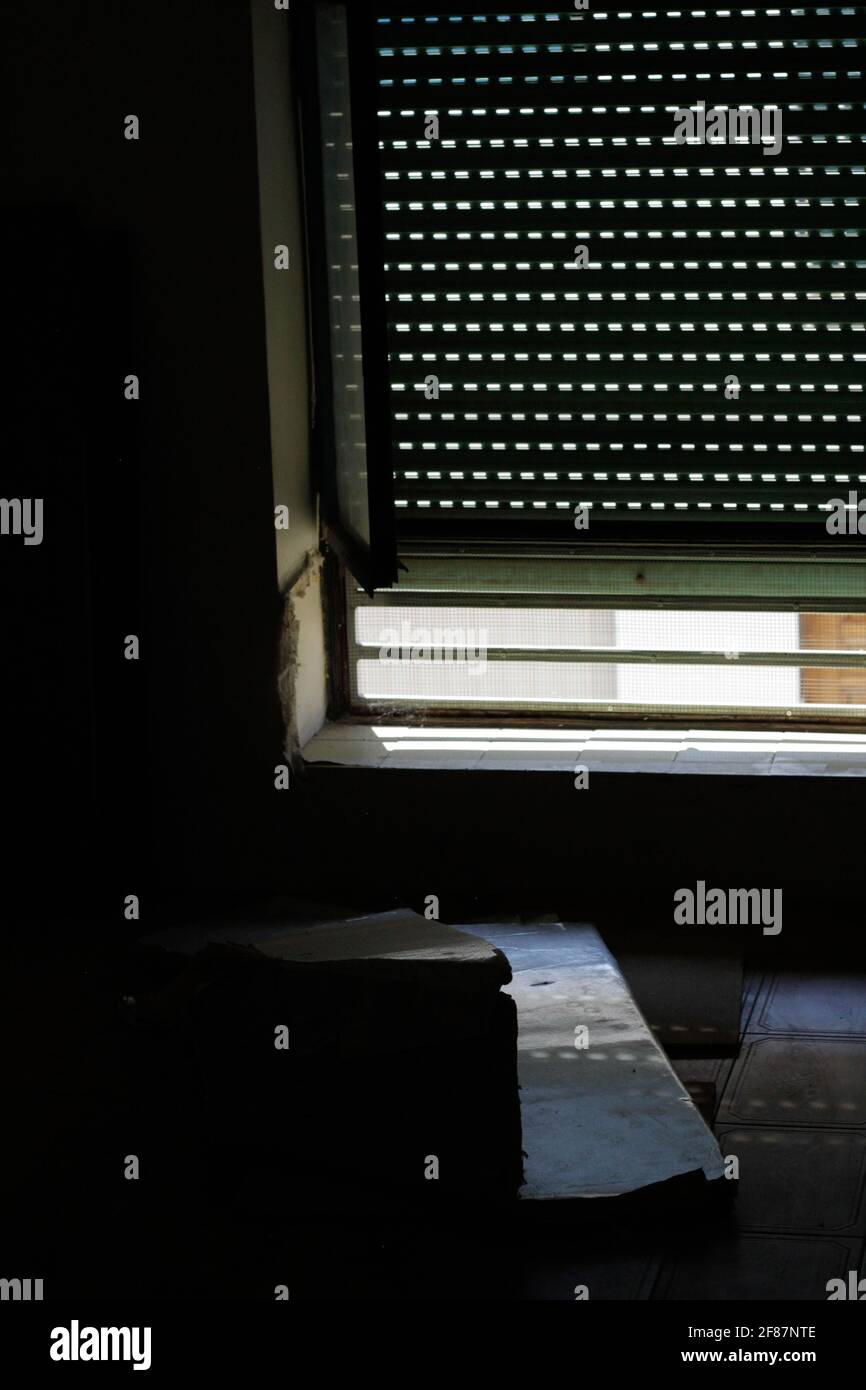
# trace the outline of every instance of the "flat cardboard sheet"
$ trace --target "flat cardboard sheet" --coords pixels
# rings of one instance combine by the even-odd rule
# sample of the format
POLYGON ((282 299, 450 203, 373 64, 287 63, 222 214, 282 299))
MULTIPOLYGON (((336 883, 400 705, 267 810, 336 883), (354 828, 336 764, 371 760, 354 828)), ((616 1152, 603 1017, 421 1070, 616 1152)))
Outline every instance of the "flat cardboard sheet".
POLYGON ((514 978, 506 990, 515 1000, 518 1012, 518 1061, 526 1180, 520 1195, 529 1199, 585 1198, 620 1195, 685 1174, 702 1172, 708 1181, 723 1177, 723 1160, 717 1144, 638 1009, 615 961, 596 930, 589 925, 485 925, 472 928, 507 954, 514 978))

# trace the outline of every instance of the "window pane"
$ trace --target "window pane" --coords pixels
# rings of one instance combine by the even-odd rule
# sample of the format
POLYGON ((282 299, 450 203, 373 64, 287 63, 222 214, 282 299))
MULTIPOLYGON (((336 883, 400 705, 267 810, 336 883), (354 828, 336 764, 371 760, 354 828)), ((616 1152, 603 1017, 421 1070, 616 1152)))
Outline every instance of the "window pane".
POLYGON ((354 597, 352 636, 352 695, 357 707, 386 704, 455 707, 659 712, 719 710, 776 714, 781 722, 795 715, 824 717, 866 708, 866 615, 665 611, 388 603, 386 594, 379 603, 354 597))

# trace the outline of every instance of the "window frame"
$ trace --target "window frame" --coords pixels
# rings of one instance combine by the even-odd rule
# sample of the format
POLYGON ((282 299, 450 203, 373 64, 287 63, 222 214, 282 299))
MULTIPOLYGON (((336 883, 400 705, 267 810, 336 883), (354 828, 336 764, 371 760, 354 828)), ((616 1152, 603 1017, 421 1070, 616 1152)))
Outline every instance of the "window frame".
MULTIPOLYGON (((351 650, 344 574, 349 569, 369 596, 380 590, 401 591, 400 576, 421 556, 436 566, 446 588, 449 568, 473 553, 514 566, 543 557, 575 565, 575 587, 569 598, 574 607, 728 609, 745 611, 866 612, 866 537, 817 536, 817 522, 644 522, 605 518, 578 540, 568 533, 573 518, 564 512, 562 528, 554 520, 486 524, 481 534, 472 521, 449 519, 449 526, 401 518, 395 507, 389 425, 390 385, 385 370, 365 374, 365 397, 370 383, 370 407, 367 417, 368 459, 380 465, 370 468, 372 525, 373 498, 380 525, 389 526, 396 560, 385 565, 372 563, 345 539, 335 518, 331 467, 319 448, 319 479, 325 523, 328 622, 330 649, 331 717, 370 719, 392 718, 399 722, 495 724, 506 714, 434 706, 358 706, 351 703, 349 673, 351 650), (753 588, 747 595, 708 591, 707 581, 724 564, 752 563, 753 588)), ((352 0, 347 7, 351 30, 350 59, 362 80, 352 86, 354 160, 359 196, 359 269, 364 274, 363 352, 387 367, 388 347, 384 315, 371 314, 370 304, 384 297, 382 218, 376 214, 381 165, 374 96, 376 89, 372 64, 358 61, 373 37, 374 0, 352 0)), ((571 712, 507 711, 509 724, 584 728, 593 724, 634 722, 663 726, 687 720, 696 727, 767 728, 767 718, 723 710, 700 714, 681 710, 571 712)), ((863 728, 863 720, 833 715, 785 722, 784 728, 863 728)), ((327 300, 319 285, 311 300, 311 319, 327 319, 327 300)), ((317 0, 300 0, 301 23, 309 25, 317 0)), ((845 484, 828 483, 828 494, 844 493, 845 484)), ((484 607, 486 591, 478 590, 472 601, 484 607)), ((309 231, 311 247, 320 231, 313 223, 309 231)))
MULTIPOLYGON (((678 549, 648 557, 644 548, 634 548, 601 561, 578 554, 558 554, 559 564, 579 564, 591 571, 593 584, 576 581, 574 593, 527 592, 511 587, 452 589, 454 565, 475 559, 489 571, 497 565, 503 577, 552 554, 542 546, 535 557, 517 555, 506 547, 455 547, 445 544, 399 553, 405 583, 376 591, 389 603, 398 592, 406 604, 430 605, 437 586, 477 607, 540 605, 587 608, 794 613, 866 613, 866 563, 856 566, 859 596, 852 596, 849 586, 850 567, 839 558, 787 555, 767 565, 765 556, 753 552, 723 553, 684 561, 678 549), (754 582, 747 590, 730 571, 724 595, 708 579, 718 577, 718 567, 734 564, 754 582), (419 562, 424 563, 423 588, 412 590, 412 579, 419 562), (776 581, 781 574, 790 592, 781 595, 776 581), (694 592, 702 584, 709 590, 703 594, 694 592)), ((687 725, 696 729, 724 729, 863 732, 863 713, 847 715, 842 708, 806 715, 800 706, 796 715, 782 719, 774 710, 761 711, 755 707, 575 707, 535 709, 519 705, 482 709, 467 703, 457 707, 428 702, 358 702, 352 698, 350 669, 353 658, 351 627, 353 612, 348 593, 351 577, 336 555, 331 557, 328 587, 331 666, 330 718, 363 723, 494 727, 579 729, 635 726, 661 729, 687 725)))
POLYGON ((383 240, 378 192, 364 155, 374 137, 375 111, 373 73, 362 60, 369 38, 367 29, 372 20, 372 7, 358 0, 299 0, 292 12, 294 66, 304 220, 310 363, 311 367, 310 439, 311 472, 321 500, 322 520, 329 542, 368 591, 397 577, 396 537, 390 430, 390 387, 385 319, 371 307, 384 301, 384 273, 377 251, 383 240), (353 203, 357 245, 367 473, 369 544, 365 543, 344 523, 337 484, 338 465, 333 413, 333 376, 330 329, 330 299, 326 254, 326 201, 321 155, 322 138, 316 10, 325 4, 344 9, 347 30, 354 174, 353 203), (367 370, 369 362, 378 363, 379 371, 367 370))

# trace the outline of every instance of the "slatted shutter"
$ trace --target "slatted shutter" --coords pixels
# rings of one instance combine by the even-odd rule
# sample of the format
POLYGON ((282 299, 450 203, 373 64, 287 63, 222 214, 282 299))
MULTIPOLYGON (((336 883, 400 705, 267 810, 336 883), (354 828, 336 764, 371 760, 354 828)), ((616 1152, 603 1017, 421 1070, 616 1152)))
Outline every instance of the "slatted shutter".
POLYGON ((746 536, 750 541, 825 540, 829 503, 866 490, 863 425, 864 91, 862 60, 866 13, 862 6, 613 10, 593 0, 590 9, 518 10, 379 3, 375 8, 395 494, 402 535, 579 538, 575 509, 584 507, 591 536, 746 536), (676 111, 701 103, 708 109, 780 108, 784 144, 775 157, 753 143, 675 144, 676 111), (590 265, 575 269, 577 246, 586 246, 590 265))

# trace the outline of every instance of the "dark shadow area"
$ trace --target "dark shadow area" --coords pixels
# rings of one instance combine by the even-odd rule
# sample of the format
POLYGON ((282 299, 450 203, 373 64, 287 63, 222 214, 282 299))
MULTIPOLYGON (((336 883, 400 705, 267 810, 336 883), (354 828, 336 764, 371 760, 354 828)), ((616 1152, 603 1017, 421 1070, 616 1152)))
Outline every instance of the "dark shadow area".
MULTIPOLYGON (((277 681, 282 605, 274 560, 273 488, 250 18, 247 6, 223 0, 150 0, 144 20, 134 7, 85 0, 81 5, 16 5, 3 19, 0 64, 6 167, 0 186, 4 319, 10 358, 4 381, 3 495, 45 499, 45 543, 0 537, 4 803, 0 1023, 6 1121, 0 1184, 7 1197, 1 1276, 37 1274, 56 1297, 269 1300, 283 1283, 297 1300, 572 1300, 583 1285, 599 1300, 824 1299, 827 1280, 862 1268, 866 1217, 866 969, 862 952, 865 779, 594 775, 591 792, 577 796, 570 776, 300 769, 287 794, 273 788, 286 737, 277 681), (314 1077, 290 1087, 243 1049, 274 1005, 224 960, 216 977, 178 985, 180 970, 141 945, 144 935, 174 926, 411 909, 423 914, 430 894, 451 925, 545 914, 596 925, 723 1149, 741 1161, 736 1197, 702 1206, 682 1192, 660 1212, 635 1202, 590 1220, 568 1213, 554 1230, 534 1222, 513 1198, 515 1136, 500 1114, 513 1089, 512 1012, 497 995, 497 1028, 471 1050, 449 1039, 404 1052, 381 1080, 346 1039, 333 1096, 314 1077), (781 935, 672 927, 673 893, 698 881, 781 888, 786 916, 781 935), (461 1188, 397 1182, 376 1155, 426 1154, 431 1115, 457 1147, 474 1135, 461 1188), (139 112, 144 136, 134 147, 122 135, 126 113, 139 112), (183 1007, 150 1016, 140 1001, 180 999, 183 1007), (142 1179, 124 1177, 125 1156, 140 1156, 142 1179), (140 378, 140 399, 123 396, 129 374, 140 378)), ((324 979, 293 994, 299 1028, 316 1029, 358 1003, 349 985, 324 979)), ((401 999, 407 1027, 418 1000, 401 999)))

